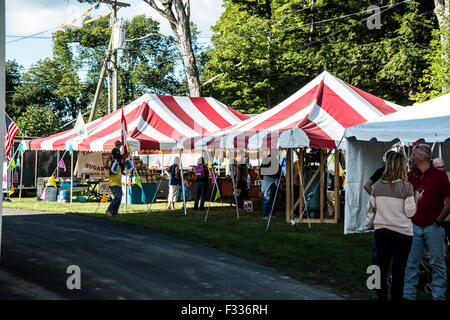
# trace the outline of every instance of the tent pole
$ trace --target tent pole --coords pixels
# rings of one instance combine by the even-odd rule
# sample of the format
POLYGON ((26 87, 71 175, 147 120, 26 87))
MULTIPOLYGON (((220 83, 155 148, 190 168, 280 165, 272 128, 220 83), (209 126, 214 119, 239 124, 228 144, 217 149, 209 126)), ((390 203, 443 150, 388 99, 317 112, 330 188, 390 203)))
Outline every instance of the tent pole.
POLYGON ((291 161, 291 154, 288 148, 286 155, 286 201, 285 205, 286 209, 285 216, 286 214, 286 222, 288 223, 290 222, 291 204, 291 190, 292 186, 290 182, 291 174, 292 176, 291 169, 291 168, 289 164, 291 161))
MULTIPOLYGON (((300 183, 299 188, 299 213, 302 212, 303 208, 304 191, 303 190, 303 181, 302 181, 304 166, 304 148, 301 148, 299 154, 299 162, 297 162, 298 171, 299 175, 299 179, 300 183)), ((301 218, 301 217, 299 214, 299 222, 301 218)))
POLYGON ((220 195, 219 187, 217 181, 216 175, 215 174, 214 165, 212 160, 212 156, 210 154, 208 150, 206 150, 208 157, 208 161, 211 162, 211 169, 213 175, 214 183, 216 187, 220 197, 222 206, 223 208, 223 203, 221 193, 220 195))
POLYGON ((280 183, 281 179, 281 173, 279 178, 278 178, 276 191, 275 195, 271 209, 269 217, 268 222, 266 229, 266 233, 268 231, 271 219, 274 209, 277 199, 279 188, 280 183))
POLYGON ((324 178, 323 180, 324 174, 324 161, 325 161, 324 157, 324 153, 322 147, 320 150, 320 160, 321 164, 320 169, 320 190, 319 194, 320 198, 320 223, 323 223, 324 217, 324 178))
POLYGON ((183 198, 184 214, 187 215, 186 202, 185 196, 184 183, 183 170, 182 159, 181 148, 179 151, 180 163, 181 173, 182 191, 183 198))
POLYGON ((237 218, 239 221, 239 209, 236 192, 236 186, 234 176, 234 163, 232 164, 230 164, 230 169, 232 181, 233 188, 233 192, 235 201, 236 209, 237 218))
POLYGON ((212 195, 214 194, 214 190, 216 186, 214 183, 213 186, 210 196, 210 198, 207 210, 206 209, 205 220, 204 220, 206 224, 207 220, 207 219, 211 203, 212 199, 212 195))
MULTIPOLYGON (((302 167, 298 169, 299 174, 300 186, 301 190, 300 199, 299 198, 300 202, 301 205, 304 201, 305 208, 303 210, 303 206, 302 204, 299 208, 299 222, 301 221, 304 213, 306 211, 307 216, 307 220, 309 229, 311 229, 311 228, 308 209, 309 201, 306 200, 305 193, 303 188, 304 184, 303 179, 303 148, 301 151, 302 160, 301 163, 302 163, 302 167)), ((305 151, 306 153, 306 148, 305 151)))
MULTIPOLYGON (((57 154, 57 166, 59 166, 60 158, 60 152, 58 149, 57 154)), ((58 179, 59 177, 59 170, 58 168, 56 172, 57 174, 56 178, 58 179)))
POLYGON ((159 190, 160 185, 163 179, 163 178, 162 176, 157 186, 156 191, 153 198, 151 203, 149 203, 147 210, 147 211, 146 215, 151 212, 151 207, 152 205, 155 201, 157 194, 159 190))
POLYGON ((128 189, 128 174, 125 174, 126 177, 125 182, 125 196, 124 211, 125 215, 127 212, 127 207, 128 191, 127 193, 128 189))
MULTIPOLYGON (((70 195, 70 206, 72 206, 73 190, 73 151, 71 154, 71 178, 70 195)), ((59 171, 58 168, 57 171, 59 171)))
POLYGON ((35 150, 35 182, 34 184, 37 189, 38 169, 38 150, 35 150))

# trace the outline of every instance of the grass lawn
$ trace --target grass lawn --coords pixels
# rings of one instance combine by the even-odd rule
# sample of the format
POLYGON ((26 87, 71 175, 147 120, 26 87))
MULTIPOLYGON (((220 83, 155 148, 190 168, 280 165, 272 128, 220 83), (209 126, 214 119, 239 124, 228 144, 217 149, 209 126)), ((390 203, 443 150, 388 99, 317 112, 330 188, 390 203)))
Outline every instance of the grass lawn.
MULTIPOLYGON (((247 213, 240 210, 240 220, 237 219, 235 207, 231 207, 227 204, 222 208, 220 203, 213 203, 205 224, 205 212, 192 210, 193 202, 188 202, 186 216, 181 209, 181 203, 176 204, 179 210, 167 211, 165 202, 159 202, 152 205, 151 214, 146 214, 148 205, 128 205, 126 215, 122 204, 118 218, 108 218, 105 213, 108 204, 101 204, 96 214, 98 203, 73 203, 72 207, 65 203, 41 202, 34 208, 36 198, 22 198, 20 204, 17 198, 12 198, 12 202, 3 202, 4 208, 11 208, 75 214, 140 226, 174 237, 190 241, 225 252, 274 269, 300 281, 329 289, 333 292, 350 299, 375 299, 375 292, 367 289, 366 282, 368 275, 365 271, 370 264, 372 234, 361 234, 343 235, 344 226, 342 222, 337 224, 312 224, 310 231, 306 223, 294 227, 286 223, 284 217, 271 221, 269 231, 266 232, 267 221, 261 219, 259 212, 247 213)), ((418 298, 429 299, 430 295, 420 292, 418 298)))

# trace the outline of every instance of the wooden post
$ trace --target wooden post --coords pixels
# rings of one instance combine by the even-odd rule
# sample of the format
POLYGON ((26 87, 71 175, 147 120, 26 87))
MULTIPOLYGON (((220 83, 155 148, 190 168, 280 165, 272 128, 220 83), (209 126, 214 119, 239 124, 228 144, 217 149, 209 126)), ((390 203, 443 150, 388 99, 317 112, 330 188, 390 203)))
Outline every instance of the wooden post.
POLYGON ((58 149, 57 154, 57 169, 56 173, 57 173, 56 177, 58 180, 59 176, 59 171, 58 167, 59 169, 60 157, 60 152, 58 149))
POLYGON ((38 171, 38 150, 35 150, 35 186, 37 190, 38 171))
POLYGON ((288 151, 286 155, 286 222, 289 223, 291 219, 292 206, 291 201, 292 201, 291 196, 291 190, 293 186, 291 184, 291 178, 293 173, 291 172, 292 154, 292 149, 288 149, 288 151))
POLYGON ((320 222, 323 223, 323 219, 324 203, 324 179, 323 180, 324 172, 324 153, 323 149, 320 149, 320 189, 319 193, 320 197, 320 222))
POLYGON ((339 188, 340 190, 339 181, 339 158, 340 152, 339 154, 339 149, 335 149, 335 165, 334 172, 335 170, 334 181, 335 198, 335 202, 334 215, 335 215, 334 220, 336 223, 339 219, 340 213, 340 203, 339 188))

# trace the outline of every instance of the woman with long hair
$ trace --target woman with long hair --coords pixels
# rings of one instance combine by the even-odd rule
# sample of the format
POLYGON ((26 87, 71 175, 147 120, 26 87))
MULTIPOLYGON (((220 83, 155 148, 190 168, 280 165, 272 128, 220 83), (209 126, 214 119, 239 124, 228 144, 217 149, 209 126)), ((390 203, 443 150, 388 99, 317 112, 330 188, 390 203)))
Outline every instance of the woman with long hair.
POLYGON ((414 199, 413 189, 407 178, 408 164, 407 158, 401 153, 395 152, 388 157, 382 178, 375 183, 371 195, 371 201, 376 210, 374 222, 375 237, 377 252, 378 264, 381 274, 381 288, 377 290, 378 299, 383 300, 387 300, 387 276, 392 259, 392 273, 391 296, 392 300, 403 300, 403 294, 404 278, 406 265, 413 238, 413 232, 411 218, 416 212, 417 201, 420 199, 420 194, 414 199))

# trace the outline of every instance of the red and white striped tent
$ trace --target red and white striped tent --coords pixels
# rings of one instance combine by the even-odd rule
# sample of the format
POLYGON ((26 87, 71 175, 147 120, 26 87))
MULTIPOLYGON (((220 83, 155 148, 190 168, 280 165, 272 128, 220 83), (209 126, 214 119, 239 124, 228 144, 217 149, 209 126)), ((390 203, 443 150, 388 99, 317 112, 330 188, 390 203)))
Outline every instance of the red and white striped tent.
POLYGON ((114 141, 121 140, 121 122, 122 108, 127 123, 128 141, 131 151, 171 150, 175 147, 178 139, 199 135, 205 135, 235 124, 249 118, 249 117, 230 108, 213 98, 207 97, 188 97, 146 94, 120 109, 99 119, 86 124, 87 132, 87 138, 81 140, 73 131, 69 130, 43 138, 31 140, 28 148, 32 150, 68 150, 71 143, 73 150, 88 151, 111 151, 114 147, 114 141))
POLYGON ((398 111, 401 107, 372 95, 349 84, 325 71, 297 92, 275 107, 263 113, 248 119, 228 128, 210 134, 179 140, 178 147, 185 150, 198 149, 262 149, 311 147, 335 149, 342 138, 346 128, 363 123, 372 121, 391 113, 398 111))

